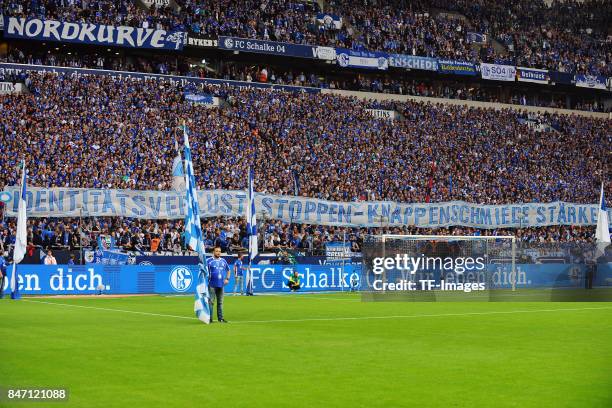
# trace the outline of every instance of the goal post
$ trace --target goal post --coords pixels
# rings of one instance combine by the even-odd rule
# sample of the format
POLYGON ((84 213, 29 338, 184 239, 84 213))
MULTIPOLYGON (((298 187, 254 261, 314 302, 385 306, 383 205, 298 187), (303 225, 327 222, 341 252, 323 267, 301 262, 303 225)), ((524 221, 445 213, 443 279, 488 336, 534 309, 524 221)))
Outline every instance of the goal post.
POLYGON ((414 286, 425 281, 431 281, 434 289, 444 290, 448 287, 481 285, 477 288, 496 289, 510 289, 515 292, 520 282, 516 266, 517 250, 516 237, 512 235, 499 236, 445 235, 413 235, 383 234, 367 236, 364 245, 364 265, 370 269, 371 278, 381 281, 377 285, 383 287, 382 292, 401 283, 414 286))

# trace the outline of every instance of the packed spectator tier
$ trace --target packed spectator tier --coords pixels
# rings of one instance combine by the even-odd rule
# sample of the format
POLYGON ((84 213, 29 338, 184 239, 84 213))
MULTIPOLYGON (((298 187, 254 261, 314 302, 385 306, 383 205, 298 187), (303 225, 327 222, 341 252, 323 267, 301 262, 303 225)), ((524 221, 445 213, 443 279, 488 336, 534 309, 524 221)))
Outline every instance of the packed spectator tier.
MULTIPOLYGON (((8 54, 0 62, 79 68, 87 68, 174 75, 195 78, 210 78, 274 84, 383 93, 480 101, 520 105, 571 109, 596 112, 612 112, 612 106, 605 103, 607 92, 594 92, 587 88, 572 87, 570 92, 567 88, 518 86, 526 84, 511 83, 508 89, 498 86, 495 81, 481 81, 475 76, 472 81, 433 75, 415 77, 411 71, 402 72, 392 71, 362 72, 328 72, 312 67, 279 66, 262 61, 256 63, 238 62, 214 58, 205 58, 206 64, 201 64, 201 59, 163 55, 136 56, 107 51, 99 53, 94 50, 65 50, 58 47, 25 48, 21 46, 11 45, 8 54)), ((0 81, 19 81, 14 75, 0 75, 0 81)))
MULTIPOLYGON (((82 248, 97 248, 97 237, 112 237, 116 249, 127 251, 182 254, 189 250, 184 245, 184 221, 158 220, 138 220, 115 217, 111 218, 53 219, 41 218, 28 220, 28 251, 32 253, 38 249, 75 250, 82 248)), ((467 235, 478 234, 496 236, 514 234, 521 243, 593 242, 594 227, 555 226, 540 228, 526 228, 510 230, 499 229, 478 231, 472 228, 459 227, 431 229, 420 229, 409 227, 350 228, 313 225, 294 225, 272 220, 259 220, 259 246, 261 251, 295 250, 308 255, 324 255, 326 242, 345 242, 349 244, 352 252, 359 253, 362 248, 364 237, 368 234, 382 234, 467 235)), ((244 253, 248 245, 248 238, 244 219, 222 218, 215 218, 202 220, 205 247, 209 250, 219 245, 225 253, 244 253)), ((16 223, 10 219, 0 222, 0 255, 9 251, 15 242, 16 223)))
POLYGON ((141 8, 133 0, 102 0, 82 1, 48 0, 28 1, 0 0, 0 11, 9 16, 33 17, 71 21, 83 21, 103 24, 186 30, 199 35, 215 37, 223 35, 307 44, 335 46, 485 62, 503 61, 518 65, 572 72, 612 76, 612 45, 608 38, 612 4, 607 0, 567 1, 554 1, 534 0, 473 1, 423 0, 415 2, 402 0, 336 0, 328 2, 324 11, 341 17, 343 22, 340 28, 316 18, 320 11, 317 3, 306 5, 296 2, 261 1, 257 0, 235 1, 177 0, 178 8, 166 7, 141 8), (467 32, 476 32, 488 35, 495 43, 490 41, 476 47, 467 42, 467 32))
POLYGON ((30 185, 164 190, 171 187, 171 165, 176 153, 174 146, 178 124, 186 120, 191 131, 195 172, 199 188, 245 189, 248 166, 255 166, 255 190, 275 194, 293 194, 294 173, 299 173, 300 195, 339 201, 371 199, 411 202, 462 200, 486 204, 560 200, 581 203, 597 203, 599 182, 608 177, 612 139, 609 120, 577 116, 549 115, 531 117, 520 111, 486 109, 412 102, 382 104, 328 94, 307 94, 213 86, 194 91, 215 94, 224 101, 223 107, 212 109, 192 104, 184 100, 182 86, 154 80, 147 81, 96 76, 80 76, 32 73, 27 81, 31 94, 0 96, 0 140, 3 150, 0 160, 0 185, 15 185, 19 180, 17 160, 24 155, 28 163, 30 185), (375 119, 367 108, 393 109, 402 116, 394 121, 375 119), (526 123, 526 118, 541 125, 539 132, 526 123))

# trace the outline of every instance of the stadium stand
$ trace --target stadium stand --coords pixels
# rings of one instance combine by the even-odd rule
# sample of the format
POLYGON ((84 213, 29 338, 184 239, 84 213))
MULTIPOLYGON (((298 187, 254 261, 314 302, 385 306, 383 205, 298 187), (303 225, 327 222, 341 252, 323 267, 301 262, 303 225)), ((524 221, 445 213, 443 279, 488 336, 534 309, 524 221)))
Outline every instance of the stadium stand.
MULTIPOLYGON (((170 82, 48 74, 0 74, 0 81, 25 82, 29 93, 0 96, 0 142, 4 150, 0 158, 0 188, 18 184, 17 157, 26 150, 31 186, 169 190, 177 124, 186 119, 193 127, 194 166, 200 188, 244 189, 248 164, 256 162, 256 190, 273 194, 293 194, 293 173, 300 173, 301 196, 344 201, 385 200, 412 202, 461 200, 486 204, 561 201, 592 203, 597 200, 599 181, 608 175, 612 143, 608 113, 612 108, 609 95, 597 90, 561 87, 543 97, 542 86, 492 85, 434 74, 341 70, 322 66, 234 56, 218 49, 180 54, 127 51, 115 48, 9 41, 0 45, 0 62, 103 69, 323 88, 318 95, 211 85, 199 89, 170 82), (220 97, 222 106, 213 110, 185 102, 185 91, 220 97), (393 122, 372 117, 371 108, 396 112, 393 122)), ((566 73, 612 76, 612 52, 609 25, 612 3, 604 0, 567 1, 547 0, 458 1, 438 0, 333 0, 316 2, 172 0, 165 6, 145 6, 141 0, 0 0, 0 14, 7 16, 185 31, 191 36, 211 39, 226 36, 305 44, 548 69, 566 73)), ((261 244, 265 249, 285 247, 321 251, 325 243, 348 235, 357 249, 365 233, 517 234, 525 242, 592 241, 593 228, 562 226, 481 231, 460 227, 433 230, 387 227, 365 229, 298 225, 265 219, 261 244)), ((182 251, 182 221, 147 221, 117 218, 83 219, 85 234, 74 242, 80 219, 30 219, 30 230, 33 246, 78 247, 85 241, 94 246, 98 234, 113 235, 123 249, 151 249, 151 238, 161 238, 159 250, 182 251)), ((207 245, 221 244, 227 251, 246 246, 243 220, 226 218, 206 220, 207 245)), ((3 218, 0 227, 0 244, 6 249, 14 240, 14 222, 3 218)))
POLYGON ((45 0, 25 2, 4 0, 0 4, 0 9, 8 16, 51 18, 67 21, 83 21, 95 23, 175 30, 187 30, 198 35, 255 38, 284 42, 386 51, 405 54, 488 62, 510 62, 515 65, 608 76, 612 75, 612 48, 609 38, 609 18, 612 6, 606 0, 568 1, 488 1, 452 2, 441 0, 412 2, 383 0, 337 1, 329 2, 327 13, 334 13, 344 20, 339 29, 318 19, 318 2, 307 5, 298 2, 222 1, 210 4, 204 1, 179 1, 177 10, 171 7, 139 8, 134 1, 82 1, 45 0), (467 37, 470 32, 491 37, 500 47, 496 48, 491 41, 476 45, 468 42, 467 37))
MULTIPOLYGON (((406 202, 443 201, 458 199, 481 203, 496 203, 562 200, 583 203, 596 202, 598 181, 605 175, 612 145, 608 120, 582 115, 536 114, 510 109, 480 108, 412 101, 367 100, 331 94, 306 94, 211 85, 202 90, 226 101, 222 108, 212 109, 187 103, 182 94, 191 88, 165 82, 104 77, 30 73, 26 82, 31 93, 1 96, 0 101, 3 154, 0 160, 0 186, 17 184, 19 175, 16 159, 21 151, 28 151, 29 185, 167 190, 171 184, 171 167, 176 126, 183 118, 193 125, 194 164, 199 188, 244 189, 248 164, 255 162, 257 191, 278 194, 292 194, 292 171, 299 171, 303 196, 346 201, 377 199, 406 202), (394 110, 401 116, 393 122, 373 118, 368 108, 394 110)), ((163 238, 161 248, 173 248, 182 230, 182 221, 155 222, 123 219, 88 220, 89 241, 98 233, 114 234, 124 247, 147 247, 153 234, 163 238)), ((266 221, 264 245, 272 247, 305 245, 315 252, 328 240, 335 240, 345 231, 357 241, 368 230, 299 226, 266 221)), ((244 226, 241 220, 208 220, 206 226, 209 244, 220 243, 226 248, 243 246, 244 226)), ((550 227, 518 231, 523 240, 588 240, 593 235, 590 227, 550 227)), ((32 231, 51 231, 39 245, 54 245, 53 237, 74 229, 74 220, 42 220, 32 221, 32 231)), ((3 223, 4 245, 9 245, 14 233, 14 224, 3 223)), ((452 228, 445 233, 474 233, 472 228, 452 228)), ((409 232, 415 229, 388 228, 381 224, 381 231, 409 232)), ((497 230, 484 233, 509 233, 497 230)))

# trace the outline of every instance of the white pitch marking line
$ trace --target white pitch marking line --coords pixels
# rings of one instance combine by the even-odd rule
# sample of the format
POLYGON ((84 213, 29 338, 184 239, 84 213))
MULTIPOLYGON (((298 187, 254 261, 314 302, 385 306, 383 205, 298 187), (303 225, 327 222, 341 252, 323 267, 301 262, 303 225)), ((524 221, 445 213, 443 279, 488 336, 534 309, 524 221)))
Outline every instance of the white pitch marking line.
POLYGON ((297 299, 331 300, 336 301, 360 302, 361 302, 361 298, 356 296, 353 298, 328 297, 322 296, 317 296, 313 293, 299 294, 274 294, 265 294, 265 296, 284 297, 289 297, 297 299), (316 296, 310 296, 314 294, 316 296))
POLYGON ((98 310, 105 311, 119 312, 135 314, 141 315, 145 315, 163 317, 169 317, 183 319, 198 319, 195 317, 179 316, 175 315, 161 314, 147 312, 143 312, 127 310, 120 309, 106 308, 97 307, 80 305, 69 304, 56 302, 48 302, 36 300, 28 299, 21 299, 24 301, 28 302, 45 304, 63 306, 81 308, 98 310))
MULTIPOLYGON (((467 316, 490 315, 508 314, 531 313, 548 312, 571 311, 604 310, 610 310, 612 307, 594 307, 589 308, 573 308, 551 309, 520 310, 506 311, 477 312, 457 313, 432 314, 410 315, 371 316, 351 317, 310 318, 302 319, 250 320, 252 321, 234 321, 233 324, 258 323, 272 323, 295 322, 322 321, 340 321, 363 320, 392 319, 422 318, 425 317, 454 317, 467 316)), ((82 308, 97 310, 117 312, 162 317, 167 317, 192 320, 197 320, 197 317, 192 317, 152 313, 127 310, 78 305, 54 302, 48 302, 26 299, 22 301, 62 306, 82 308)))

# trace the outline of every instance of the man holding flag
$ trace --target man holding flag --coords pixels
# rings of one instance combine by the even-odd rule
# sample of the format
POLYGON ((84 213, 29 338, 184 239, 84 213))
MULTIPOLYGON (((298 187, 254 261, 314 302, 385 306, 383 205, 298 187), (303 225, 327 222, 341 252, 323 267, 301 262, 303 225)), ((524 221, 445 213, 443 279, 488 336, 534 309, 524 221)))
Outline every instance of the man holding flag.
POLYGON ((253 296, 253 288, 252 263, 258 253, 258 245, 257 228, 256 213, 254 187, 254 172, 252 168, 249 168, 247 198, 248 202, 246 218, 247 218, 247 233, 249 240, 248 248, 249 252, 249 266, 246 279, 246 292, 247 296, 253 296))
MULTIPOLYGON (((223 308, 224 286, 229 283, 230 275, 230 268, 226 260, 221 257, 221 248, 217 245, 213 250, 213 257, 207 259, 207 266, 210 278, 209 281, 209 293, 213 293, 209 302, 211 313, 213 308, 213 302, 216 301, 217 305, 217 318, 220 323, 228 323, 223 317, 223 308)), ((212 324, 212 318, 210 322, 212 324)))
POLYGON ((186 202, 185 235, 185 242, 187 246, 198 253, 199 261, 199 271, 196 283, 195 299, 194 310, 198 319, 206 324, 211 322, 208 285, 209 277, 201 226, 198 198, 192 160, 186 125, 183 124, 184 138, 186 202))
POLYGON ((26 176, 26 167, 25 160, 22 160, 22 180, 18 209, 18 216, 16 238, 13 256, 13 265, 10 283, 11 295, 11 299, 18 299, 21 297, 19 293, 19 282, 17 272, 16 265, 22 261, 26 253, 27 247, 27 201, 26 203, 27 197, 26 193, 27 189, 26 176))

